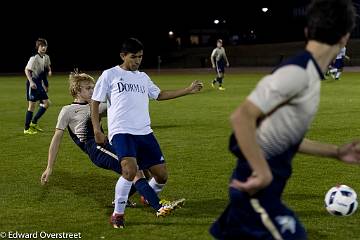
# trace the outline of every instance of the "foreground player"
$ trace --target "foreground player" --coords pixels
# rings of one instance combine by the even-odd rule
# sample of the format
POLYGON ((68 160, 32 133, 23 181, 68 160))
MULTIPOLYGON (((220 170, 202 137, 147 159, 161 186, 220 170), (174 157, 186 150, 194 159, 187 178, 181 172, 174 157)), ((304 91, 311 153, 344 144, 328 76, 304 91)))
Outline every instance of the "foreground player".
POLYGON ((167 172, 164 158, 159 145, 150 126, 149 106, 149 99, 163 100, 172 99, 200 91, 202 87, 202 83, 195 81, 187 88, 171 91, 161 91, 151 80, 148 75, 143 72, 138 71, 143 55, 143 46, 139 40, 130 38, 123 43, 120 56, 124 62, 120 65, 104 71, 97 81, 92 98, 92 103, 91 108, 95 139, 98 144, 105 144, 106 137, 101 130, 98 117, 99 115, 99 103, 107 100, 109 105, 108 110, 108 121, 109 139, 118 157, 121 161, 124 179, 121 185, 121 195, 114 201, 121 206, 116 209, 112 215, 112 220, 114 224, 123 223, 125 205, 132 182, 136 174, 137 170, 149 169, 153 177, 149 184, 157 193, 162 190, 167 180, 167 172))
POLYGON ((26 115, 24 133, 26 135, 32 135, 38 132, 43 132, 43 130, 38 126, 37 122, 43 115, 49 107, 49 102, 47 94, 48 90, 48 84, 47 75, 52 76, 50 57, 46 53, 48 44, 46 40, 40 37, 36 42, 36 47, 37 53, 29 59, 25 69, 25 73, 27 78, 26 87, 26 92, 28 103, 28 107, 26 115), (37 100, 40 102, 38 111, 33 119, 33 114, 37 100))
MULTIPOLYGON (((93 129, 91 123, 89 101, 90 103, 95 82, 92 77, 84 73, 72 73, 69 78, 70 82, 70 92, 74 99, 72 104, 64 106, 59 114, 55 132, 49 148, 48 162, 47 167, 41 177, 41 184, 47 183, 54 167, 55 162, 64 131, 67 128, 71 137, 77 146, 87 154, 92 162, 98 167, 114 171, 121 175, 121 166, 116 156, 113 152, 112 147, 108 144, 102 147, 97 146, 94 139, 93 129)), ((157 212, 156 216, 164 216, 170 213, 181 201, 167 202, 162 205, 157 195, 149 185, 143 175, 142 171, 139 171, 133 181, 137 191, 147 199, 149 203, 157 212)), ((102 116, 106 115, 106 104, 100 104, 100 113, 102 116)), ((119 189, 117 185, 115 192, 115 199, 118 194, 119 189)), ((117 225, 114 227, 125 227, 122 225, 117 225)), ((117 183, 121 182, 122 177, 120 177, 117 183)))
POLYGON ((233 172, 229 190, 230 202, 226 209, 210 229, 211 234, 217 239, 295 239, 299 240, 307 238, 305 230, 293 212, 282 203, 281 196, 287 181, 291 174, 291 161, 297 151, 309 154, 335 158, 348 163, 360 164, 360 151, 356 148, 357 141, 339 147, 335 145, 311 141, 304 137, 317 111, 320 98, 320 81, 330 62, 347 42, 355 22, 355 14, 353 6, 350 0, 314 0, 308 9, 306 34, 308 41, 305 51, 282 64, 270 75, 263 78, 249 96, 235 111, 230 118, 234 132, 230 142, 230 150, 238 158, 237 165, 233 172))
POLYGON ((225 69, 225 64, 228 68, 229 66, 229 62, 223 46, 223 42, 222 39, 218 39, 217 42, 217 46, 212 52, 211 57, 212 69, 213 67, 216 71, 217 76, 216 77, 211 84, 214 89, 216 83, 220 84, 219 85, 219 90, 224 90, 226 89, 222 87, 224 77, 225 69))

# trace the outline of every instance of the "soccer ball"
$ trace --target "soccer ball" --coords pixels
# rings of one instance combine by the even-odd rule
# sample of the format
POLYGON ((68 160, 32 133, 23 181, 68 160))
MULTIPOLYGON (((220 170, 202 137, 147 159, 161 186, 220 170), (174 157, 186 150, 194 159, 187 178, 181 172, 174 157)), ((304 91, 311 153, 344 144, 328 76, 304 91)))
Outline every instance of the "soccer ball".
POLYGON ((353 214, 356 210, 358 206, 357 197, 357 195, 355 191, 350 187, 346 185, 339 185, 334 187, 333 187, 326 193, 325 200, 325 205, 326 209, 330 214, 338 216, 349 216, 353 214))

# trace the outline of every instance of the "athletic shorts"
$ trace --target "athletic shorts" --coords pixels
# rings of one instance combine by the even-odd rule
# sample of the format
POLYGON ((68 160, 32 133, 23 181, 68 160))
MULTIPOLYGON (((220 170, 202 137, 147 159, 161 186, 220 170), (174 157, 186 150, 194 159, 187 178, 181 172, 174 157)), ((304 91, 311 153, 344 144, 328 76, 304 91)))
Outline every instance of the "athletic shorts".
POLYGON ((111 142, 112 146, 116 153, 119 159, 126 157, 133 157, 137 159, 137 163, 140 170, 148 169, 153 166, 160 164, 164 164, 165 162, 164 158, 159 145, 153 133, 149 133, 151 134, 143 135, 119 134, 114 135, 111 142))
POLYGON ((48 98, 48 96, 46 92, 41 83, 42 82, 35 82, 37 87, 36 89, 32 89, 30 86, 30 83, 27 79, 26 84, 26 91, 27 101, 35 102, 45 100, 49 99, 48 98))
MULTIPOLYGON (((275 178, 270 185, 253 196, 250 197, 246 192, 243 192, 231 187, 229 189, 230 202, 225 210, 210 228, 211 235, 216 239, 240 239, 253 240, 258 239, 271 240, 275 239, 292 240, 303 240, 307 239, 306 233, 304 228, 294 213, 286 206, 281 202, 281 195, 287 180, 275 178)), ((235 179, 235 172, 230 180, 235 179)))

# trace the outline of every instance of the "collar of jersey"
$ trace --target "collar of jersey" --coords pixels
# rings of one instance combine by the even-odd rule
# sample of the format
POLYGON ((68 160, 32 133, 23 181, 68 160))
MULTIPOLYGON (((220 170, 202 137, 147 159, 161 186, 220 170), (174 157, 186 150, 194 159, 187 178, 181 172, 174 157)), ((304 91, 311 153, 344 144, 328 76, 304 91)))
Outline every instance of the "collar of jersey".
POLYGON ((85 105, 89 104, 85 102, 84 103, 74 102, 72 102, 72 103, 72 104, 85 105))

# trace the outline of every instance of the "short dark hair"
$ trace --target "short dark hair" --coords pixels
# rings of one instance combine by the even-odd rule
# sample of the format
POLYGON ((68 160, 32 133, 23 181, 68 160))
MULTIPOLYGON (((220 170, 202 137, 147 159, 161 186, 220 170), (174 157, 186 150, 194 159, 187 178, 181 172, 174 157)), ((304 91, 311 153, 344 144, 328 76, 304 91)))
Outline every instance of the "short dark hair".
POLYGON ((138 39, 134 38, 129 38, 123 42, 121 49, 121 53, 134 53, 134 54, 144 49, 143 45, 138 39))
POLYGON ((38 38, 36 42, 36 49, 40 48, 38 47, 41 46, 48 46, 47 41, 46 39, 42 38, 38 38))
POLYGON ((222 45, 223 41, 222 39, 221 39, 217 39, 217 43, 221 43, 222 45))
POLYGON ((313 0, 309 6, 307 10, 307 22, 308 40, 314 40, 328 44, 333 45, 339 42, 342 37, 351 32, 355 25, 355 10, 351 0, 313 0))

